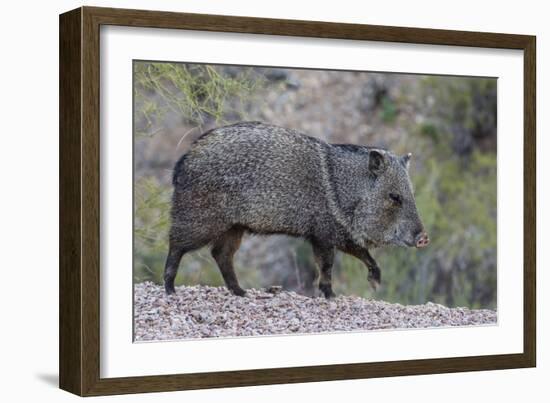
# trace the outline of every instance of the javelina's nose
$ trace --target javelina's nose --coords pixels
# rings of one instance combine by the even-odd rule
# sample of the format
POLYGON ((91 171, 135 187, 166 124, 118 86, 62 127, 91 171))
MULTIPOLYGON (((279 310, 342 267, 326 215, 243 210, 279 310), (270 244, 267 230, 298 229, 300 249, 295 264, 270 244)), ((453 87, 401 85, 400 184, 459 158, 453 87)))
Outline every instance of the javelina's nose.
POLYGON ((418 248, 422 248, 428 245, 430 241, 427 233, 423 231, 416 237, 416 247, 418 248))

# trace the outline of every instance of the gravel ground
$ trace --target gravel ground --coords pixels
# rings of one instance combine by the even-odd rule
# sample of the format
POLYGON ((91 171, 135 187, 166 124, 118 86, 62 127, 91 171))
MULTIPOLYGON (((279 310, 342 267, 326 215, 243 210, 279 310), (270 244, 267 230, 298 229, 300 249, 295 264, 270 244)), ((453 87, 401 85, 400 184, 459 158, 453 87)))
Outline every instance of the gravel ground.
POLYGON ((292 292, 282 291, 276 287, 261 290, 249 289, 245 298, 233 296, 225 287, 195 286, 189 287, 185 286, 177 287, 175 295, 165 296, 163 287, 149 282, 134 285, 135 341, 180 339, 185 338, 225 337, 367 330, 439 327, 496 324, 497 312, 490 310, 474 310, 466 308, 450 308, 432 303, 406 306, 352 296, 340 296, 331 300, 306 297, 292 292))

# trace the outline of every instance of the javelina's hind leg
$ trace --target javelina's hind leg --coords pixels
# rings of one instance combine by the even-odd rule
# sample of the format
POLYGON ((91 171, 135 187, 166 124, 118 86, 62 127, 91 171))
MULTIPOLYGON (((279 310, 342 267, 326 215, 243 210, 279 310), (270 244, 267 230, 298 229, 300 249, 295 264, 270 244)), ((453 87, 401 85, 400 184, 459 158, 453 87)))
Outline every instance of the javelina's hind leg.
POLYGON ((233 266, 233 256, 239 247, 244 230, 240 228, 234 227, 222 235, 214 242, 211 253, 218 265, 228 289, 234 294, 238 296, 244 296, 245 292, 239 285, 233 266))
POLYGON ((299 268, 301 270, 297 270, 297 274, 299 286, 301 291, 304 295, 312 297, 316 295, 316 291, 317 281, 319 277, 319 273, 318 269, 315 264, 311 265, 309 264, 299 268))
POLYGON ((197 230, 193 227, 188 227, 176 224, 172 224, 169 245, 169 250, 165 265, 164 278, 165 288, 166 294, 171 294, 175 292, 174 286, 174 282, 180 262, 184 254, 201 248, 209 243, 213 239, 215 239, 215 229, 205 226, 200 227, 201 231, 197 230))
POLYGON ((167 294, 173 294, 175 291, 174 286, 174 282, 181 259, 184 253, 189 250, 182 245, 175 243, 171 241, 170 243, 169 250, 165 265, 164 280, 165 290, 167 294))
POLYGON ((332 289, 332 278, 331 273, 334 260, 334 247, 324 246, 315 242, 312 242, 313 250, 316 262, 319 267, 320 272, 319 289, 327 299, 335 297, 335 294, 332 289))

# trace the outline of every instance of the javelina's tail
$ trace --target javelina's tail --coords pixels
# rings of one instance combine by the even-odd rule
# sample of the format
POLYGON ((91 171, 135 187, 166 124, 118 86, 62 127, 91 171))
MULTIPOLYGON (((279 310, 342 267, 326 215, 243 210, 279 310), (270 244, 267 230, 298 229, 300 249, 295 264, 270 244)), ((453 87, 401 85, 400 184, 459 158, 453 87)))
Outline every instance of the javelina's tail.
POLYGON ((182 176, 184 173, 185 159, 186 161, 187 154, 183 154, 176 163, 174 167, 172 178, 172 182, 173 186, 176 186, 178 182, 178 178, 182 176))

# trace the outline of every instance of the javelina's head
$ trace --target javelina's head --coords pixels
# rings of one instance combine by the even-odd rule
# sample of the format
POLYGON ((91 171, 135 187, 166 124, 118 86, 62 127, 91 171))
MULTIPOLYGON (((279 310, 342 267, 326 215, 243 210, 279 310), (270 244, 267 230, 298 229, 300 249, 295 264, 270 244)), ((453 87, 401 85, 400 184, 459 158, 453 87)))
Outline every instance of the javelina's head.
POLYGON ((410 154, 401 157, 384 150, 373 149, 369 151, 368 160, 369 189, 362 194, 354 212, 352 232, 355 238, 363 242, 367 242, 378 246, 387 245, 407 246, 421 248, 428 245, 429 239, 419 216, 414 197, 412 184, 409 175, 410 154))

